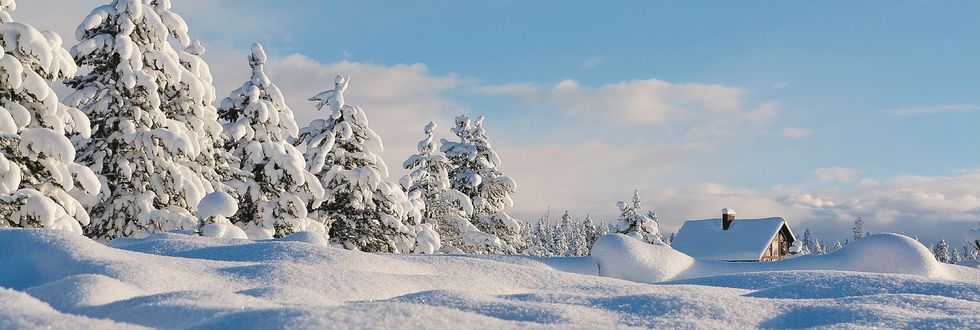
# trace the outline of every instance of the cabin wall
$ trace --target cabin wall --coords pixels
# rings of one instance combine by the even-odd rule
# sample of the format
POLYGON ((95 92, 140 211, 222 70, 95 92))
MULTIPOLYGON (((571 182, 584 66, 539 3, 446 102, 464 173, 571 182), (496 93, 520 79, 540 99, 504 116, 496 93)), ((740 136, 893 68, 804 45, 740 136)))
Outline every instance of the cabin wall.
POLYGON ((760 261, 773 261, 782 260, 788 254, 789 244, 788 238, 781 232, 775 236, 766 249, 760 261))

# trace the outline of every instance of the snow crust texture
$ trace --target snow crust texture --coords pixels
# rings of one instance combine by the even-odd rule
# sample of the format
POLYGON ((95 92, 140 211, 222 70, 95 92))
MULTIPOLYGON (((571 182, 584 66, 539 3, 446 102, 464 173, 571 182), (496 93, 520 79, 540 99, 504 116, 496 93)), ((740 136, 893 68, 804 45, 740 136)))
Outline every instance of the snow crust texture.
POLYGON ((829 269, 828 264, 856 270, 855 264, 837 263, 877 248, 905 244, 900 236, 871 235, 863 248, 858 241, 824 259, 799 257, 782 268, 776 263, 747 266, 707 264, 677 255, 655 256, 666 247, 653 246, 619 234, 602 237, 595 257, 546 258, 511 256, 373 254, 324 246, 313 237, 299 233, 276 240, 254 241, 159 233, 142 239, 116 239, 107 246, 68 232, 30 229, 4 229, 0 231, 0 288, 0 328, 255 328, 600 328, 619 327, 696 328, 797 328, 804 327, 975 328, 980 318, 980 271, 958 266, 940 265, 931 269, 913 261, 890 270, 898 273, 859 272, 829 269), (627 249, 620 252, 631 257, 622 263, 661 273, 658 277, 672 281, 649 284, 595 275, 611 271, 609 249, 616 245, 627 249), (651 262, 687 262, 687 267, 659 268, 651 262))

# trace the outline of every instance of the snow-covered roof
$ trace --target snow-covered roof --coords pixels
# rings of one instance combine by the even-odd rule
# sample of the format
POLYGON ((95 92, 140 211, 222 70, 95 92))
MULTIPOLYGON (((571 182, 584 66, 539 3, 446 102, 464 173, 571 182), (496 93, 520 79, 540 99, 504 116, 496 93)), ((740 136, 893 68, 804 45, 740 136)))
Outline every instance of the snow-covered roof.
MULTIPOLYGON (((768 245, 786 222, 782 217, 774 217, 759 219, 735 219, 728 230, 722 230, 722 219, 690 220, 684 222, 671 244, 673 248, 697 259, 714 260, 739 261, 760 260, 768 245)), ((790 237, 794 237, 791 230, 790 237)))

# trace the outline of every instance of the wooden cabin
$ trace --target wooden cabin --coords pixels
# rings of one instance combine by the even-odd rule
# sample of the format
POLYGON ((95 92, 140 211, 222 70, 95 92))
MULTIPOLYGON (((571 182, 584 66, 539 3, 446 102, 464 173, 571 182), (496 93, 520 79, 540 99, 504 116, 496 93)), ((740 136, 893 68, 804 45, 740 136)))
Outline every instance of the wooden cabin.
POLYGON ((735 210, 723 209, 722 219, 686 220, 670 245, 675 249, 697 259, 739 262, 773 261, 784 259, 796 239, 785 219, 778 217, 755 219, 735 219, 735 210))

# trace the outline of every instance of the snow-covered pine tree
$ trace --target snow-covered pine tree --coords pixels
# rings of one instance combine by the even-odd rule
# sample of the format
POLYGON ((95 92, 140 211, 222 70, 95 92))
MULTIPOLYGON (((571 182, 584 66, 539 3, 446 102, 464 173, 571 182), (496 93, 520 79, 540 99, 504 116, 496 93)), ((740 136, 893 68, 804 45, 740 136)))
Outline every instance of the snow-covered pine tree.
POLYGON ((449 173, 451 166, 447 158, 440 154, 435 154, 436 148, 433 137, 436 126, 435 122, 429 122, 424 128, 425 136, 418 144, 418 153, 411 156, 402 165, 411 172, 400 179, 401 186, 411 196, 419 196, 424 203, 422 211, 423 224, 431 224, 439 234, 446 252, 454 252, 477 253, 484 252, 501 243, 500 239, 495 236, 483 233, 468 220, 474 211, 472 203, 468 196, 450 187, 449 173))
POLYGON ((666 243, 669 245, 671 245, 675 237, 676 233, 677 232, 672 232, 668 238, 665 242, 666 243))
POLYGON ((441 148, 453 166, 450 172, 451 187, 469 196, 474 204, 473 224, 483 232, 500 238, 506 243, 487 251, 493 253, 505 252, 512 253, 521 248, 520 223, 503 210, 514 205, 510 195, 516 192, 516 182, 511 178, 504 175, 498 168, 501 162, 499 157, 493 149, 483 127, 484 117, 480 117, 473 123, 467 115, 457 117, 452 132, 460 138, 459 142, 453 142, 443 139, 441 148))
POLYGON ((804 255, 813 253, 815 254, 814 247, 815 249, 815 243, 809 228, 806 228, 803 236, 801 249, 799 253, 804 255))
POLYGON ((298 134, 298 130, 292 112, 287 105, 281 91, 269 78, 264 71, 266 55, 261 45, 253 44, 248 60, 252 71, 251 78, 222 101, 218 110, 219 116, 229 140, 226 147, 233 157, 238 160, 237 168, 253 176, 238 192, 238 212, 231 218, 232 222, 239 226, 253 239, 280 237, 299 231, 310 231, 325 235, 326 229, 323 224, 312 220, 308 216, 308 207, 317 207, 324 196, 324 190, 317 178, 307 170, 302 153, 287 141, 298 134))
POLYGON ((570 256, 570 242, 573 234, 573 226, 571 217, 568 211, 565 211, 558 222, 555 226, 553 237, 555 249, 555 255, 560 256, 570 256))
POLYGON ((957 264, 961 262, 962 261, 962 257, 960 252, 958 248, 954 247, 953 248, 950 252, 950 259, 949 263, 953 264, 957 264))
POLYGON ((318 94, 309 100, 317 102, 316 106, 320 111, 326 105, 331 111, 327 119, 318 119, 302 130, 293 144, 306 146, 307 169, 318 177, 326 192, 323 204, 311 209, 316 219, 329 226, 331 241, 342 244, 345 248, 371 252, 412 252, 416 244, 416 232, 423 216, 398 184, 387 182, 388 169, 380 155, 383 150, 382 140, 369 126, 365 111, 357 106, 346 103, 344 95, 349 83, 349 77, 336 76, 334 89, 318 94))
POLYGON ((854 223, 854 227, 852 229, 853 234, 853 238, 855 241, 867 235, 865 231, 864 225, 864 221, 862 217, 858 217, 855 221, 854 223))
POLYGON ((587 237, 589 234, 584 222, 575 222, 573 225, 573 233, 569 242, 570 256, 583 256, 588 255, 590 248, 587 237))
POLYGON ((980 250, 978 250, 972 242, 968 242, 963 245, 961 252, 961 260, 977 260, 978 256, 980 256, 980 250))
POLYGON ((224 147, 227 138, 223 134, 223 127, 218 120, 218 112, 214 104, 216 93, 210 68, 203 58, 206 49, 199 40, 190 38, 182 18, 170 10, 170 0, 154 0, 155 9, 164 20, 176 22, 168 25, 171 29, 171 34, 175 37, 182 49, 176 49, 180 63, 187 71, 182 75, 181 88, 169 90, 162 106, 165 112, 179 122, 184 123, 191 132, 195 133, 196 142, 201 151, 199 157, 189 165, 211 183, 215 191, 233 193, 242 186, 248 174, 231 165, 238 162, 224 147), (189 44, 184 42, 190 40, 189 44))
POLYGON ((637 190, 635 189, 631 203, 621 202, 617 203, 620 210, 620 215, 618 220, 618 224, 616 229, 618 233, 629 235, 651 244, 665 245, 659 230, 658 221, 642 213, 642 204, 637 190))
POLYGON ((555 245, 554 236, 554 230, 555 228, 550 219, 550 207, 547 213, 538 222, 536 228, 536 235, 539 239, 539 244, 542 248, 541 256, 555 256, 557 248, 555 245))
MULTIPOLYGON (((237 204, 238 197, 237 190, 245 188, 249 175, 238 168, 231 165, 239 162, 224 148, 226 139, 223 135, 223 127, 218 121, 218 113, 214 104, 216 93, 209 65, 202 58, 206 50, 199 40, 192 39, 188 33, 188 28, 182 17, 171 9, 171 0, 152 0, 151 5, 165 23, 172 37, 172 42, 183 70, 179 84, 168 85, 162 93, 161 109, 168 117, 183 125, 179 127, 191 138, 195 148, 199 151, 194 159, 184 165, 203 177, 207 191, 218 191, 230 194, 236 198, 232 200, 237 204)), ((211 224, 210 220, 200 222, 200 226, 211 224)), ((237 209, 237 205, 227 205, 224 207, 237 209)), ((209 219, 212 217, 203 217, 199 215, 199 219, 209 219)))
POLYGON ((192 162, 201 152, 184 123, 169 117, 161 106, 167 99, 165 91, 183 85, 185 70, 168 38, 172 31, 187 28, 173 26, 183 23, 158 15, 153 6, 163 2, 147 0, 115 0, 110 4, 96 8, 81 23, 76 33, 79 42, 71 51, 76 63, 86 68, 85 73, 65 82, 75 90, 65 102, 79 108, 88 116, 92 124, 91 139, 76 139, 79 163, 90 166, 104 181, 102 196, 90 205, 91 224, 86 227, 86 235, 103 241, 122 236, 140 236, 173 229, 196 229, 198 221, 192 212, 211 187, 204 178, 186 165, 192 162))
POLYGON ((552 256, 551 246, 553 242, 551 238, 550 224, 545 221, 545 218, 540 218, 534 227, 534 230, 532 246, 527 248, 529 252, 528 254, 536 256, 552 256))
POLYGON ((835 241, 835 242, 830 249, 830 252, 836 251, 841 249, 843 246, 842 242, 839 239, 835 241))
POLYGON ((61 229, 81 234, 83 226, 89 224, 89 216, 81 203, 69 194, 80 190, 92 196, 98 193, 101 185, 94 173, 88 168, 75 162, 75 151, 69 136, 87 138, 90 132, 89 121, 81 111, 62 105, 51 86, 52 81, 73 76, 77 69, 68 51, 63 48, 61 37, 53 32, 41 32, 29 25, 13 21, 10 14, 17 6, 13 0, 0 1, 0 115, 0 227, 28 227, 61 229))
POLYGON ((583 231, 583 235, 585 239, 586 243, 586 249, 590 250, 593 245, 598 238, 599 230, 591 216, 591 214, 587 214, 582 225, 583 231))
POLYGON ((933 247, 933 253, 937 260, 944 263, 950 263, 950 254, 948 245, 943 238, 933 247))

